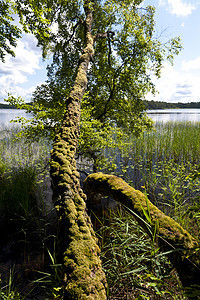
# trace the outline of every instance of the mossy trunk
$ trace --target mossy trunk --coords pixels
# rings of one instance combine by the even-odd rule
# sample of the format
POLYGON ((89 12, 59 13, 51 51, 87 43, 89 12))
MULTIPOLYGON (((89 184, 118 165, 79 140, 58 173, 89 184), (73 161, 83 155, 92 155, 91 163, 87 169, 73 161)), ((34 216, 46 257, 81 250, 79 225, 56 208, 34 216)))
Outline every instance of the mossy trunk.
POLYGON ((145 229, 147 233, 154 232, 156 226, 157 245, 162 251, 167 252, 170 260, 178 272, 180 279, 184 287, 189 287, 197 285, 200 286, 200 252, 198 242, 184 229, 176 222, 166 215, 150 202, 146 196, 141 192, 135 189, 130 186, 120 178, 113 175, 108 175, 100 173, 95 173, 88 176, 84 182, 84 188, 89 195, 100 193, 103 196, 110 196, 117 201, 129 208, 133 211, 140 225, 145 229), (152 230, 149 231, 149 224, 152 230), (145 219, 145 222, 141 221, 145 219))
POLYGON ((85 1, 84 7, 86 15, 85 25, 86 39, 86 45, 80 58, 75 83, 73 88, 67 100, 67 106, 61 130, 56 136, 51 154, 51 174, 52 180, 53 196, 59 219, 59 252, 63 252, 64 282, 65 295, 63 299, 97 299, 101 300, 106 299, 106 281, 104 272, 102 270, 101 261, 99 257, 100 250, 97 244, 97 240, 94 233, 91 222, 87 214, 85 202, 86 198, 80 186, 75 157, 79 134, 81 104, 81 100, 87 86, 87 71, 89 63, 94 53, 93 45, 94 40, 91 34, 92 14, 88 4, 89 1, 85 1))

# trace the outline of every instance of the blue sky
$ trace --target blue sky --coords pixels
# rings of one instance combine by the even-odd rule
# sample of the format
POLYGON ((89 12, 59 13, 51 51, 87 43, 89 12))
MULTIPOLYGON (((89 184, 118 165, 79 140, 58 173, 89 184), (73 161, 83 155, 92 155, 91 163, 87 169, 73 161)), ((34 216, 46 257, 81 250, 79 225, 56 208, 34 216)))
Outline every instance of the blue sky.
POLYGON ((159 93, 154 98, 149 95, 148 99, 171 102, 185 102, 200 101, 200 34, 199 36, 200 28, 200 1, 196 0, 147 0, 143 3, 152 5, 156 7, 156 12, 155 16, 156 22, 156 30, 158 34, 162 33, 161 37, 162 41, 166 41, 175 36, 180 36, 182 41, 183 49, 178 56, 175 57, 173 66, 166 62, 163 69, 161 79, 157 80, 153 80, 159 93))
MULTIPOLYGON (((159 80, 153 79, 158 91, 155 97, 148 95, 147 99, 156 101, 179 102, 183 102, 200 101, 200 20, 200 1, 196 0, 145 0, 142 6, 151 5, 156 6, 156 13, 155 17, 156 23, 156 34, 161 37, 162 42, 165 42, 171 38, 177 36, 181 37, 184 48, 179 55, 175 57, 174 64, 172 67, 167 61, 164 65, 162 72, 162 76, 159 80)), ((26 101, 30 100, 32 92, 35 90, 36 86, 44 82, 46 78, 46 68, 47 62, 42 62, 41 51, 37 46, 37 41, 32 35, 23 35, 23 38, 18 41, 18 47, 15 49, 16 57, 7 56, 5 64, 0 62, 0 103, 7 97, 7 93, 11 93, 15 96, 22 96, 26 101)))

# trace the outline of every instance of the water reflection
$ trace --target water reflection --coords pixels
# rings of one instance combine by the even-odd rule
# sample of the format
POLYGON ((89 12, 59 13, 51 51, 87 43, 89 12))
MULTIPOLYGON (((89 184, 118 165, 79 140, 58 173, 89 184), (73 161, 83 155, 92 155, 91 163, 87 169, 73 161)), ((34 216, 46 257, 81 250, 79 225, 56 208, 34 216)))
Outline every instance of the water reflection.
POLYGON ((189 121, 196 122, 200 122, 200 109, 167 109, 161 110, 163 109, 159 109, 157 110, 148 110, 147 112, 149 117, 151 117, 154 122, 164 122, 164 123, 169 121, 172 122, 179 121, 177 122, 189 121))
POLYGON ((10 109, 0 109, 0 126, 5 125, 5 126, 9 126, 10 124, 14 124, 9 122, 12 120, 17 119, 17 117, 20 117, 31 118, 31 114, 28 114, 24 111, 26 110, 10 109))
MULTIPOLYGON (((173 122, 178 121, 187 121, 200 122, 200 109, 160 109, 156 110, 147 110, 148 116, 152 118, 154 122, 164 122, 164 123, 169 121, 173 122)), ((26 114, 25 110, 11 109, 0 109, 0 126, 4 125, 8 126, 11 124, 10 121, 19 117, 31 118, 31 114, 26 114)))

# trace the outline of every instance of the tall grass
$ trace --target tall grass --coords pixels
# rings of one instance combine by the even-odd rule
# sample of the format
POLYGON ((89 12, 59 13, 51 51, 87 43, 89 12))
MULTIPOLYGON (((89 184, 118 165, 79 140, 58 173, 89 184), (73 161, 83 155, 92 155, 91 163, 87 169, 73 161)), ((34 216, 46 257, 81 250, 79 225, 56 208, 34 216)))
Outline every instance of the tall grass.
POLYGON ((169 123, 157 123, 154 131, 147 133, 146 132, 139 138, 130 137, 126 142, 126 147, 123 148, 116 158, 117 164, 119 166, 121 162, 122 167, 117 169, 118 172, 123 174, 123 168, 128 167, 129 170, 125 172, 126 176, 130 175, 131 179, 136 181, 135 182, 138 186, 141 177, 134 176, 134 173, 131 169, 139 170, 143 174, 153 170, 154 166, 159 163, 165 163, 169 161, 174 161, 178 167, 183 162, 187 167, 187 171, 190 171, 192 166, 199 164, 200 158, 200 123, 185 122, 169 123))
POLYGON ((18 126, 11 126, 7 127, 1 128, 0 135, 0 154, 1 160, 3 160, 6 165, 13 168, 26 165, 33 166, 39 165, 40 163, 43 165, 49 160, 49 156, 51 145, 48 140, 42 139, 38 140, 38 142, 29 142, 24 138, 16 139, 16 135, 21 128, 18 126))
MULTIPOLYGON (((104 225, 99 231, 99 235, 103 239, 102 254, 103 267, 105 272, 109 288, 108 291, 108 299, 179 299, 183 299, 179 281, 176 273, 172 272, 173 267, 168 260, 165 254, 159 253, 159 249, 155 245, 153 241, 143 230, 134 219, 134 214, 130 211, 125 211, 123 207, 120 206, 115 212, 109 210, 109 226, 104 225), (174 297, 177 293, 177 298, 174 297)), ((152 236, 155 234, 152 230, 152 236)))
MULTIPOLYGON (((145 133, 138 139, 131 137, 124 141, 124 146, 120 149, 110 149, 106 152, 108 164, 110 161, 110 168, 104 169, 105 172, 113 172, 113 167, 115 167, 114 173, 128 182, 136 188, 146 192, 151 201, 172 217, 198 238, 200 230, 200 217, 199 213, 200 201, 199 193, 200 189, 200 179, 191 175, 197 170, 200 163, 200 123, 185 122, 181 123, 156 123, 156 130, 150 133, 145 133)), ((103 264, 109 284, 109 299, 153 299, 183 299, 180 289, 179 282, 175 273, 171 273, 172 267, 164 255, 160 253, 152 242, 134 220, 133 215, 120 209, 116 212, 104 213, 106 221, 99 221, 102 225, 97 233, 101 239, 103 264)), ((0 213, 16 219, 17 217, 23 220, 21 230, 26 245, 25 250, 30 249, 36 232, 40 237, 40 246, 39 251, 44 251, 46 241, 49 236, 53 236, 52 232, 46 232, 50 221, 43 218, 48 209, 47 196, 49 192, 48 187, 48 164, 51 145, 43 139, 36 143, 28 143, 24 140, 16 141, 14 137, 18 129, 9 127, 0 132, 0 182, 0 213), (34 224, 33 229, 29 224, 34 224)))
MULTIPOLYGON (((200 204, 199 194, 200 190, 200 178, 192 179, 192 174, 197 170, 200 163, 200 123, 186 122, 169 122, 167 123, 156 123, 155 130, 149 133, 145 133, 139 138, 130 137, 125 142, 125 147, 114 153, 107 153, 107 159, 112 156, 112 166, 113 164, 113 157, 115 157, 114 165, 116 166, 114 173, 121 177, 132 185, 137 189, 146 191, 151 201, 162 209, 166 213, 171 215, 179 222, 184 224, 183 213, 185 213, 185 208, 190 205, 199 206, 200 204)), ((107 169, 106 172, 111 172, 111 169, 107 169)))
MULTIPOLYGON (((44 267, 45 259, 48 255, 46 248, 51 246, 55 240, 55 214, 51 198, 49 174, 49 157, 51 145, 48 141, 44 139, 33 143, 29 143, 24 139, 16 140, 15 135, 20 128, 9 126, 0 131, 0 226, 1 230, 0 249, 0 264, 4 266, 12 261, 17 263, 17 265, 26 265, 26 272, 33 274, 33 269, 44 267)), ((23 268, 18 268, 18 278, 26 278, 23 268)), ((28 292, 29 285, 26 285, 26 292, 28 292)), ((5 280, 6 273, 4 275, 1 281, 5 280)))
MULTIPOLYGON (((146 192, 151 201, 178 222, 200 241, 200 177, 192 175, 199 169, 200 161, 200 123, 184 122, 178 123, 157 123, 153 132, 143 134, 140 138, 130 137, 126 140, 123 149, 107 152, 107 160, 110 161, 110 168, 107 168, 106 172, 113 172, 124 179, 136 188, 146 192), (113 170, 113 166, 117 167, 113 170)), ((122 213, 118 211, 109 216, 106 225, 102 226, 100 235, 102 238, 102 255, 109 286, 109 299, 185 299, 180 283, 176 274, 164 254, 159 251, 134 220, 133 214, 123 211, 122 213)))

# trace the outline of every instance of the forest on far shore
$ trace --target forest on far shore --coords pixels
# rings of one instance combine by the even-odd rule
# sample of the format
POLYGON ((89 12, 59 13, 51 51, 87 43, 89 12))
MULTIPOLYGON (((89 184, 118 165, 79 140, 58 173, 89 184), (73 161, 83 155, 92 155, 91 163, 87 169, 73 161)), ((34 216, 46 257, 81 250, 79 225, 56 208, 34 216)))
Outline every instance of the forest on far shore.
POLYGON ((160 101, 153 101, 155 100, 147 101, 145 99, 144 103, 146 107, 146 109, 169 109, 188 108, 200 108, 200 102, 196 102, 182 103, 180 102, 176 103, 172 103, 160 101))
POLYGON ((6 104, 4 103, 0 103, 0 109, 15 109, 17 108, 13 105, 6 104))
MULTIPOLYGON (((160 101, 156 101, 152 100, 150 101, 144 100, 144 103, 146 107, 146 109, 150 110, 151 109, 168 109, 189 108, 200 108, 200 102, 196 102, 182 103, 180 102, 176 103, 172 103, 160 101)), ((13 105, 6 104, 4 103, 0 103, 0 109, 14 109, 17 108, 13 105)))

